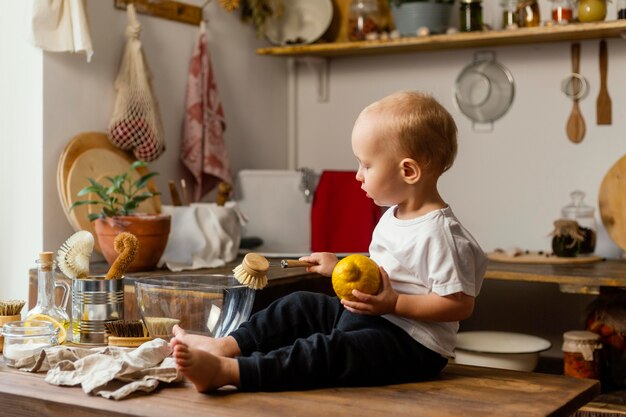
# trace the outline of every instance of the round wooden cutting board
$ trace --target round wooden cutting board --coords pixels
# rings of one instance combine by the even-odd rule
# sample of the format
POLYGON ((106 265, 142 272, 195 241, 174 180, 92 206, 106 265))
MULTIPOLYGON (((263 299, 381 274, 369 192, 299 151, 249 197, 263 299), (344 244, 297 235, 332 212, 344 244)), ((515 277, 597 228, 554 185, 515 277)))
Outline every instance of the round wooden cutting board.
POLYGON ((612 239, 622 250, 626 251, 626 154, 612 166, 606 174, 601 184, 599 192, 599 209, 601 220, 609 235, 612 239))
MULTIPOLYGON (((88 219, 88 214, 98 212, 101 207, 92 205, 80 206, 70 211, 71 205, 77 200, 94 199, 92 194, 80 197, 76 196, 79 190, 89 185, 88 177, 107 185, 105 177, 118 175, 128 170, 134 160, 132 156, 117 148, 110 143, 105 133, 95 132, 86 132, 78 135, 71 139, 66 146, 59 160, 57 171, 57 189, 66 217, 75 231, 86 230, 95 235, 93 224, 88 219)), ((143 202, 136 211, 142 213, 160 213, 161 209, 159 195, 143 202)), ((146 168, 139 168, 134 179, 149 172, 146 168)), ((153 181, 149 181, 148 186, 149 191, 157 192, 156 186, 153 181)), ((100 252, 96 239, 96 250, 100 252)))

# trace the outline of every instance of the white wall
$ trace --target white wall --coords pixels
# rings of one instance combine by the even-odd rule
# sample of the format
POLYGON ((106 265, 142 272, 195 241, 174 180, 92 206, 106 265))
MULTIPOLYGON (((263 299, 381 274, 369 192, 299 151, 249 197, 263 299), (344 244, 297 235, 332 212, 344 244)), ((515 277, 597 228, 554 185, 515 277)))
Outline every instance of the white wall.
POLYGON ((42 246, 43 234, 44 186, 42 182, 42 132, 43 128, 42 113, 42 53, 25 42, 25 11, 22 3, 2 0, 0 18, 0 193, 1 197, 0 205, 0 300, 20 298, 25 299, 27 288, 26 272, 34 263, 42 246))

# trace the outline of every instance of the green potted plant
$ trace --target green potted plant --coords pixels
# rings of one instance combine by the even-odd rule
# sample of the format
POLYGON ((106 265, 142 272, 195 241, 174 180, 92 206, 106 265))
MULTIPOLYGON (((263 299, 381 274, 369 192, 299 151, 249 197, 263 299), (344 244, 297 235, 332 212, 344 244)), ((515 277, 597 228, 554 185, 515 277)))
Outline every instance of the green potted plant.
POLYGON ((389 0, 389 4, 394 21, 396 29, 403 36, 418 36, 418 31, 422 28, 428 28, 430 34, 435 34, 444 33, 448 30, 454 0, 389 0))
POLYGON ((113 263, 118 255, 113 246, 114 239, 120 232, 130 232, 137 237, 139 244, 139 252, 127 271, 136 271, 154 269, 165 249, 169 235, 171 224, 171 215, 136 213, 139 206, 143 201, 161 194, 147 188, 150 179, 159 173, 146 171, 147 164, 142 161, 134 161, 127 171, 114 176, 105 177, 107 184, 100 183, 92 178, 88 178, 90 185, 80 190, 77 194, 80 198, 86 195, 87 199, 77 201, 71 206, 70 210, 82 205, 93 205, 100 206, 100 211, 96 213, 89 213, 89 220, 94 222, 95 233, 102 253, 109 264, 113 263), (138 179, 134 179, 134 174, 141 171, 142 175, 138 179))

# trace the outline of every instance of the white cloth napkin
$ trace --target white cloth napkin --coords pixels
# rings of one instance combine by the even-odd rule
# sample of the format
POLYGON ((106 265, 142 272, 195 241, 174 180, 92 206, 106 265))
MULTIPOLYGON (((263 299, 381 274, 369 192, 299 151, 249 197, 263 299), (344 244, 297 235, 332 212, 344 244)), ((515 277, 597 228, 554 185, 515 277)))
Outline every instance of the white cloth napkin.
POLYGON ((88 20, 85 8, 84 0, 32 0, 32 40, 34 45, 44 50, 55 52, 85 52, 87 61, 90 62, 93 54, 93 50, 88 20))
POLYGON ((177 372, 173 358, 169 357, 171 350, 169 343, 162 339, 154 339, 133 350, 119 347, 89 348, 82 348, 66 346, 56 346, 42 350, 34 366, 20 369, 32 372, 48 371, 44 381, 54 385, 67 386, 80 385, 85 393, 97 395, 110 399, 119 400, 136 391, 151 392, 158 386, 159 382, 176 382, 182 380, 181 375, 177 372))
POLYGON ((203 268, 213 268, 222 266, 236 258, 241 240, 241 227, 244 223, 244 219, 235 202, 227 202, 223 207, 213 203, 194 203, 189 206, 162 206, 162 213, 171 215, 172 224, 167 246, 158 264, 159 268, 165 264, 171 271, 191 270, 203 268))

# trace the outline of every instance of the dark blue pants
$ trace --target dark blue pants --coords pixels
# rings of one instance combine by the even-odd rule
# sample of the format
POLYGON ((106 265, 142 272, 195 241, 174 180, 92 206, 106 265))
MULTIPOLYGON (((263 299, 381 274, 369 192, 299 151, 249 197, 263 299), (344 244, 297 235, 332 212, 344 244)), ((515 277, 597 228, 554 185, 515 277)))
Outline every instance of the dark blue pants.
POLYGON ((400 328, 382 317, 352 314, 342 306, 338 298, 318 293, 296 292, 275 301, 264 310, 258 312, 231 334, 237 342, 242 353, 238 360, 242 391, 269 391, 296 390, 326 387, 383 385, 419 381, 436 376, 447 363, 447 359, 421 345, 400 328))

